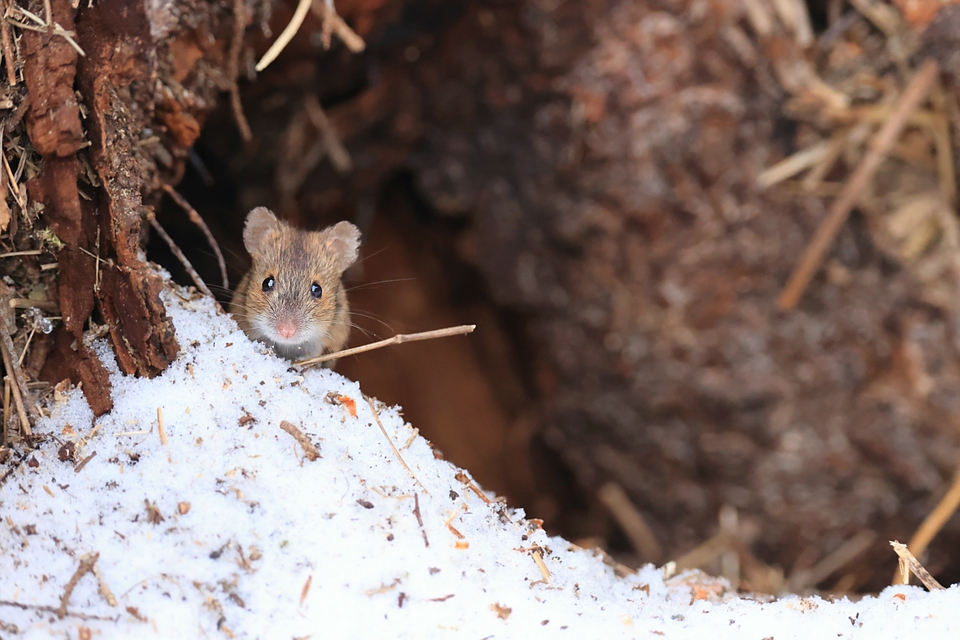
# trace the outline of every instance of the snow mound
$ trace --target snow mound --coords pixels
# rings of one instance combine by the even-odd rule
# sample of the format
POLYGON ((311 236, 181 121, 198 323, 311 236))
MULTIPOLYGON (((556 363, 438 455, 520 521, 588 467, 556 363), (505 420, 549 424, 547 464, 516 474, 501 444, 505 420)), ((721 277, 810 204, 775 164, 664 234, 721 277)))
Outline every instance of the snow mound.
POLYGON ((105 638, 558 638, 874 638, 960 637, 960 591, 956 587, 936 593, 900 586, 857 602, 792 597, 766 603, 735 597, 720 581, 685 575, 668 581, 652 566, 621 579, 598 554, 546 534, 537 523, 482 492, 466 473, 437 457, 396 408, 370 405, 357 384, 327 370, 298 371, 244 336, 212 301, 170 291, 164 297, 182 344, 180 358, 155 380, 121 375, 105 342, 96 347, 111 375, 115 409, 96 421, 79 390, 57 395, 37 429, 76 446, 74 459, 60 460, 61 446, 52 437, 0 484, 0 638, 98 637, 105 638), (313 459, 306 452, 313 444, 321 457, 313 459))

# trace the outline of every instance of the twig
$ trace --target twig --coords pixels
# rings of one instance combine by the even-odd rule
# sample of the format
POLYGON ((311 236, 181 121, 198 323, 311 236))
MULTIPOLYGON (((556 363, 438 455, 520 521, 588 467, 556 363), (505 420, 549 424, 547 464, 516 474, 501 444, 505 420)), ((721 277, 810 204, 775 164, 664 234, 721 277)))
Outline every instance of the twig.
POLYGON ((13 351, 13 345, 9 336, 6 331, 0 330, 0 350, 2 354, 3 363, 9 377, 11 378, 13 399, 19 417, 22 435, 27 436, 31 435, 30 423, 27 415, 25 397, 26 392, 22 385, 22 371, 19 376, 17 374, 21 369, 15 365, 12 355, 13 351))
POLYGON ((542 552, 538 546, 537 548, 532 551, 532 555, 533 559, 541 573, 544 581, 549 581, 551 575, 543 560, 542 556, 542 552))
POLYGON ((213 298, 213 295, 195 270, 192 265, 172 239, 166 232, 155 218, 151 217, 150 222, 152 227, 168 245, 174 255, 176 256, 192 279, 199 290, 204 294, 213 298))
POLYGON ((794 593, 810 588, 824 580, 832 574, 847 565, 869 548, 876 538, 876 534, 870 530, 863 530, 852 537, 835 550, 824 557, 811 568, 799 571, 787 581, 787 590, 794 593))
POLYGON ((351 156, 343 144, 334 126, 329 120, 318 100, 314 94, 309 94, 304 101, 304 107, 311 122, 321 135, 326 153, 336 171, 341 174, 345 174, 351 171, 353 166, 351 156))
POLYGON ((238 84, 239 70, 239 60, 243 43, 243 39, 246 26, 245 0, 234 0, 233 10, 234 14, 234 30, 230 46, 227 64, 227 73, 230 83, 230 94, 233 116, 242 139, 245 143, 249 143, 253 138, 249 124, 244 113, 238 84))
MULTIPOLYGON (((49 605, 38 605, 26 604, 18 602, 0 600, 0 606, 4 606, 18 608, 22 610, 37 611, 42 611, 48 613, 58 613, 59 609, 49 605)), ((83 620, 95 620, 116 622, 116 618, 80 613, 76 613, 66 612, 67 616, 83 620)))
POLYGON ((219 245, 203 219, 200 215, 181 194, 168 184, 164 184, 163 188, 178 205, 185 211, 192 222, 201 229, 214 253, 217 259, 221 274, 222 281, 222 285, 226 290, 229 286, 229 282, 224 258, 219 245))
POLYGON ((766 189, 793 176, 814 165, 827 156, 831 150, 831 141, 824 140, 814 144, 791 155, 763 171, 756 178, 757 185, 762 189, 766 189))
POLYGON ((72 592, 81 578, 88 573, 92 572, 95 564, 99 557, 99 553, 95 553, 82 556, 80 564, 66 585, 57 614, 61 620, 67 615, 67 609, 72 592))
POLYGON ((302 447, 305 455, 310 461, 314 461, 321 457, 320 453, 316 447, 306 435, 295 425, 285 420, 281 420, 279 427, 292 436, 302 447))
POLYGON ((399 334, 387 339, 366 345, 343 350, 300 361, 293 363, 299 366, 307 367, 333 359, 357 354, 396 344, 433 339, 472 333, 477 325, 462 325, 460 326, 411 334, 399 334))
POLYGON ((10 308, 25 309, 35 308, 52 313, 59 313, 59 308, 56 302, 48 301, 33 300, 28 298, 10 298, 8 304, 10 308))
POLYGON ((118 603, 114 595, 107 585, 105 580, 97 565, 94 563, 92 570, 98 582, 99 590, 101 594, 110 606, 115 607, 119 604, 118 603))
POLYGON ((169 446, 169 441, 165 430, 163 420, 162 407, 157 407, 158 431, 161 443, 165 447, 169 446))
POLYGON ((464 484, 474 492, 485 504, 490 505, 491 501, 465 472, 461 470, 454 476, 457 480, 464 484))
POLYGON ((873 139, 868 150, 839 197, 834 203, 827 217, 822 223, 784 289, 778 301, 778 306, 782 311, 794 309, 840 229, 846 221, 861 192, 865 188, 889 150, 899 136, 907 122, 908 117, 927 95, 938 73, 938 66, 936 60, 927 60, 903 92, 893 113, 873 139))
MULTIPOLYGON (((3 19, 0 22, 0 41, 2 41, 3 55, 4 56, 8 83, 12 86, 16 86, 18 82, 16 68, 16 63, 13 44, 13 38, 11 32, 10 26, 7 20, 3 19)), ((6 12, 6 3, 0 3, 0 7, 5 15, 6 12)))
POLYGON ((904 582, 906 582, 911 572, 930 590, 941 590, 945 589, 920 563, 905 545, 897 541, 889 541, 892 547, 899 557, 900 561, 900 572, 904 577, 904 582))
POLYGON ((4 253, 0 254, 0 258, 6 258, 20 256, 31 256, 40 255, 44 253, 43 251, 39 250, 27 250, 23 251, 16 251, 4 253))
MULTIPOLYGON (((358 53, 363 51, 366 46, 364 40, 352 29, 345 22, 324 0, 312 0, 311 9, 314 14, 322 21, 325 34, 329 28, 329 33, 335 33, 352 53, 358 53)), ((327 40, 324 45, 329 49, 329 41, 327 40)))
POLYGON ((297 7, 290 22, 281 33, 277 39, 260 60, 255 67, 257 72, 261 72, 275 60, 296 34, 303 22, 310 8, 311 0, 299 0, 297 7))
POLYGON ((429 543, 428 539, 427 534, 424 527, 421 513, 419 503, 419 496, 417 492, 414 493, 415 505, 413 512, 418 522, 423 538, 426 547, 429 548, 429 543))
POLYGON ((3 412, 3 423, 0 427, 0 445, 8 443, 12 440, 12 433, 7 433, 7 427, 11 416, 10 412, 11 390, 12 385, 10 374, 4 377, 4 389, 3 412))
POLYGON ((654 534, 621 486, 614 482, 608 482, 601 487, 598 492, 598 498, 614 517, 644 562, 659 563, 663 553, 662 548, 654 534))
MULTIPOLYGON (((958 470, 950 488, 922 523, 911 538, 908 545, 911 552, 916 555, 922 555, 936 535, 957 510, 960 505, 960 470, 958 470)), ((894 577, 892 584, 903 584, 902 572, 898 571, 894 577)))
POLYGON ((401 454, 387 433, 380 419, 379 415, 372 398, 367 397, 368 403, 376 422, 385 438, 401 464, 411 477, 423 490, 427 495, 429 492, 417 478, 404 460, 401 454))

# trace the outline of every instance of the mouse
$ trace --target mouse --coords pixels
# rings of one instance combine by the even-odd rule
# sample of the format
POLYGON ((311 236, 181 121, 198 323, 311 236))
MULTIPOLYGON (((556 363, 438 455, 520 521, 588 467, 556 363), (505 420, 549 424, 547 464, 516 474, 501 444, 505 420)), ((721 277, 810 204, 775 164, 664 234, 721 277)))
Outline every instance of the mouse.
MULTIPOLYGON (((310 231, 299 229, 281 220, 266 207, 256 207, 247 214, 243 232, 243 243, 252 259, 251 267, 241 280, 229 305, 229 311, 247 336, 270 346, 278 356, 295 361, 341 350, 346 344, 350 330, 350 311, 342 279, 343 273, 357 260, 361 236, 359 229, 350 222, 340 222, 320 231, 310 231)), ((324 365, 332 367, 336 361, 329 361, 324 365)))

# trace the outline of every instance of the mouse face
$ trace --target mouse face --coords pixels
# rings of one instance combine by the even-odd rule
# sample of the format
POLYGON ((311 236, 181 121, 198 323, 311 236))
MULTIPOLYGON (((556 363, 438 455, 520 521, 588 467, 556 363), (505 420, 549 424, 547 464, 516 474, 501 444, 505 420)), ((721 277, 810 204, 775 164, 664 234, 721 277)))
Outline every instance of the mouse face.
POLYGON ((239 286, 231 304, 231 311, 248 336, 271 345, 279 356, 295 360, 311 357, 342 348, 349 332, 349 310, 341 279, 343 273, 357 258, 360 239, 360 231, 349 222, 341 222, 319 232, 299 230, 279 220, 267 209, 260 207, 249 212, 244 229, 244 244, 252 258, 251 268, 239 286))

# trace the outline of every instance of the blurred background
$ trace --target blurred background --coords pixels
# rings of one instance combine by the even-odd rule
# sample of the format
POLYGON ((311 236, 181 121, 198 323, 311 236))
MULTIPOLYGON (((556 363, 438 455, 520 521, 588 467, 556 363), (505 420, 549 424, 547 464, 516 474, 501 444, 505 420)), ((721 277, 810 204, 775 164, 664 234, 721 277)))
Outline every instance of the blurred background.
MULTIPOLYGON (((669 561, 727 576, 744 590, 847 593, 879 590, 897 567, 887 540, 908 541, 952 484, 960 451, 960 243, 956 206, 960 5, 942 0, 336 0, 337 29, 320 0, 280 56, 260 74, 252 66, 292 18, 294 1, 246 4, 248 23, 238 59, 238 105, 213 71, 226 60, 236 3, 213 4, 163 44, 160 75, 169 85, 220 97, 165 116, 160 140, 192 117, 198 136, 182 162, 168 162, 179 191, 205 218, 224 249, 234 286, 248 265, 240 234, 246 211, 262 204, 305 229, 350 219, 364 232, 361 260, 346 276, 356 326, 350 344, 470 322, 479 326, 472 336, 398 346, 342 360, 337 369, 382 400, 402 405, 407 419, 448 459, 556 533, 601 549, 627 567, 669 561), (777 304, 788 278, 922 66, 930 58, 940 67, 876 168, 852 195, 855 204, 793 307, 777 304)), ((165 197, 156 214, 207 282, 218 282, 216 261, 179 206, 165 197)), ((920 559, 943 583, 960 581, 960 519, 950 518, 920 559)), ((148 254, 189 283, 163 244, 153 239, 148 254)))

